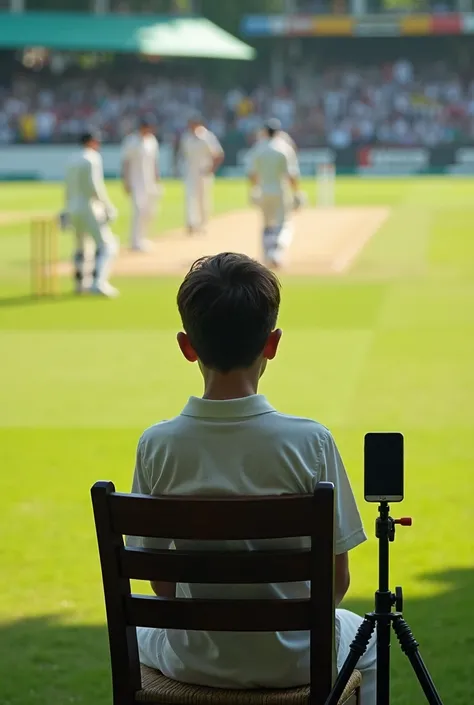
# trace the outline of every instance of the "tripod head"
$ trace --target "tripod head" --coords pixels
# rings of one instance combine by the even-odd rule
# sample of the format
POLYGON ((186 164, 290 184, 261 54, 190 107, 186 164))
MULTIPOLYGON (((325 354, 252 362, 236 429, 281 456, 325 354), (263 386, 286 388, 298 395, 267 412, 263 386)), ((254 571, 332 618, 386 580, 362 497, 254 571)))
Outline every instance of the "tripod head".
POLYGON ((412 518, 408 517, 403 517, 399 519, 393 519, 390 515, 390 508, 387 501, 381 501, 378 510, 380 515, 376 520, 376 527, 375 534, 378 539, 387 537, 390 542, 395 541, 395 526, 398 525, 406 527, 412 526, 412 518))
POLYGON ((379 541, 379 588, 376 594, 376 601, 378 605, 377 611, 391 612, 394 605, 397 613, 402 613, 403 609, 403 592, 401 587, 397 586, 393 594, 389 588, 389 543, 395 540, 396 525, 405 526, 405 527, 412 526, 412 519, 409 517, 403 517, 399 519, 393 519, 390 515, 390 508, 387 501, 381 501, 378 508, 379 516, 376 520, 375 533, 376 537, 379 541))

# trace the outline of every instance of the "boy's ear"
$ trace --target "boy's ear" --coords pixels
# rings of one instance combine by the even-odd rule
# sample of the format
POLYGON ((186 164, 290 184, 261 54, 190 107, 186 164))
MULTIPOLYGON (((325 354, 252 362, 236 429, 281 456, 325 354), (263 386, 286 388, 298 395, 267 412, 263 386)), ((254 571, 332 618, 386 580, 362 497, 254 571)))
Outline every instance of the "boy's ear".
POLYGON ((271 333, 267 340, 263 353, 263 357, 268 360, 272 360, 275 358, 282 335, 282 330, 277 329, 271 333))
POLYGON ((195 351, 190 342, 187 334, 183 332, 179 332, 177 335, 177 341, 180 349, 182 353, 186 360, 193 363, 197 361, 198 357, 195 351))

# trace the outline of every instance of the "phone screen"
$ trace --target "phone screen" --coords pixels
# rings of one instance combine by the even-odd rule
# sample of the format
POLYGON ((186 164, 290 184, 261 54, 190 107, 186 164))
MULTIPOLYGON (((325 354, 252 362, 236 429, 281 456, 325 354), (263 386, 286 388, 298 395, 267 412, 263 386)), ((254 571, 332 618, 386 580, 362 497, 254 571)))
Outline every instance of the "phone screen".
POLYGON ((404 436, 400 433, 369 433, 365 435, 364 452, 364 492, 365 500, 371 502, 389 501, 393 502, 402 501, 404 492, 404 436))

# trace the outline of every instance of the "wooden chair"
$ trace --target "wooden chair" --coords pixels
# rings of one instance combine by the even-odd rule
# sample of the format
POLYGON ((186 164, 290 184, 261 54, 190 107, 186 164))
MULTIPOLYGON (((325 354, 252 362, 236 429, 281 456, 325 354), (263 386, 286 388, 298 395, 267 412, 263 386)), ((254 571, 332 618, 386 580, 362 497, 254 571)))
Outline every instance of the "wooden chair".
MULTIPOLYGON (((217 498, 166 496, 154 497, 116 493, 112 482, 97 482, 91 491, 104 588, 110 648, 114 705, 130 705, 142 702, 158 703, 162 705, 308 705, 323 705, 331 689, 334 677, 334 489, 331 483, 319 483, 313 495, 217 498), (139 663, 136 626, 191 630, 264 632, 309 630, 311 650, 309 686, 286 689, 230 690, 197 686, 177 682, 139 663), (248 584, 311 581, 311 598, 303 600, 281 600, 170 599, 131 594, 130 579, 187 583, 248 584), (311 536, 311 548, 307 550, 232 552, 135 549, 124 547, 123 535, 188 540, 244 540, 311 536)), ((339 705, 356 705, 359 701, 360 673, 355 671, 339 705)))

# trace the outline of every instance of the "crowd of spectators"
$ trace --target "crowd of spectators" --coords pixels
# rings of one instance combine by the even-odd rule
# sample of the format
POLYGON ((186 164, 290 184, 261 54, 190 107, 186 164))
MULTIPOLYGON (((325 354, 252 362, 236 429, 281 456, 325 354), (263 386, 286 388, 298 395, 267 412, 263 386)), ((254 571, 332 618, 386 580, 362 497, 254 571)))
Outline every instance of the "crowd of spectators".
POLYGON ((211 91, 205 91, 199 83, 186 80, 170 80, 143 76, 139 79, 132 77, 120 84, 99 79, 60 80, 56 84, 50 81, 38 87, 38 82, 23 78, 15 83, 12 90, 0 92, 0 142, 47 143, 75 141, 82 132, 90 127, 99 128, 106 142, 116 142, 122 140, 133 128, 138 116, 152 117, 159 125, 161 136, 170 139, 185 129, 188 119, 193 112, 214 113, 222 99, 211 91))
POLYGON ((297 141, 305 142, 311 134, 311 141, 326 142, 337 149, 354 145, 375 144, 410 146, 419 145, 431 147, 459 142, 471 142, 474 138, 474 80, 469 76, 459 74, 451 70, 442 62, 434 62, 416 68, 409 60, 400 60, 394 63, 359 67, 332 67, 318 75, 316 71, 309 72, 295 85, 293 100, 294 108, 291 128, 297 141))
POLYGON ((265 118, 271 115, 278 117, 300 146, 309 147, 327 144, 336 148, 375 144, 430 147, 474 140, 474 81, 449 70, 442 62, 415 68, 409 60, 399 60, 393 64, 361 67, 334 66, 317 71, 310 67, 297 73, 284 89, 274 91, 265 85, 258 85, 249 91, 236 87, 226 92, 215 91, 197 81, 160 78, 150 75, 114 85, 99 79, 87 82, 82 79, 39 85, 37 81, 24 80, 15 84, 11 90, 0 90, 0 143, 61 142, 74 141, 85 128, 92 125, 100 128, 106 141, 120 141, 132 128, 138 115, 147 115, 156 118, 162 140, 175 141, 185 128, 190 115, 199 111, 204 115, 210 128, 222 139, 238 135, 244 143, 250 142, 265 118))

